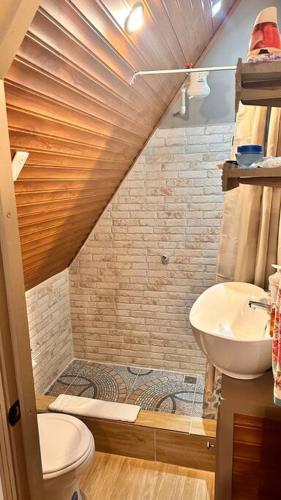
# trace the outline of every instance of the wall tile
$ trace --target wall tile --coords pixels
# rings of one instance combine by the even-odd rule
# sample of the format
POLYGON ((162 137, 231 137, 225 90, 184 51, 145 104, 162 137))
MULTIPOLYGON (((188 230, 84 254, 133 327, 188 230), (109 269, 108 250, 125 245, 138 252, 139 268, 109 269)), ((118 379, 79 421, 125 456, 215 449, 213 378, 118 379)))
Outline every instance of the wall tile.
POLYGON ((71 306, 75 356, 92 360, 200 373, 204 371, 205 359, 193 338, 188 319, 189 310, 199 294, 214 283, 220 221, 223 207, 223 196, 217 163, 230 154, 233 125, 221 125, 171 130, 158 129, 109 205, 70 268, 71 306), (165 266, 160 262, 163 254, 170 256, 170 264, 165 266))
POLYGON ((32 351, 34 380, 36 393, 43 393, 52 382, 64 369, 73 357, 73 346, 71 326, 70 306, 69 297, 69 282, 68 269, 52 277, 30 290, 26 292, 26 298, 30 338, 32 351))

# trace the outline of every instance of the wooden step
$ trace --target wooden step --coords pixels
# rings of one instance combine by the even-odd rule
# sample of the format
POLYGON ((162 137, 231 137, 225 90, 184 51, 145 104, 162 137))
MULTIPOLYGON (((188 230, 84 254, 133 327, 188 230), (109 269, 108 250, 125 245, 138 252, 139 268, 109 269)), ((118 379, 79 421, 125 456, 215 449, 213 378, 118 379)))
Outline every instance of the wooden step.
MULTIPOLYGON (((204 470, 215 471, 215 463, 216 421, 181 415, 141 410, 135 423, 131 423, 102 419, 84 417, 80 419, 86 424, 93 434, 97 451, 177 465, 204 470)), ((37 395, 37 412, 46 412, 50 403, 57 398, 53 396, 37 395)))

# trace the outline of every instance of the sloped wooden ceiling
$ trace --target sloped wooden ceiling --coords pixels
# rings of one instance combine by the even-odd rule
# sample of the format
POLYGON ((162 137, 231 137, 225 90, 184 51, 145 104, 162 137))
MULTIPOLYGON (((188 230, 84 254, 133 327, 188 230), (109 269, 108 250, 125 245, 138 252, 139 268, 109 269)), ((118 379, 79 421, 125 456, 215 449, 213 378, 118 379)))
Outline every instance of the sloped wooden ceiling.
MULTIPOLYGON (((130 36, 124 31, 124 20, 132 1, 118 0, 43 0, 8 73, 6 80, 6 93, 12 155, 17 150, 29 151, 30 156, 15 185, 26 288, 30 288, 67 267, 75 256, 114 192, 137 156, 183 81, 182 77, 138 79, 133 88, 127 83, 135 70, 183 67, 186 61, 195 63, 208 44, 218 26, 212 22, 211 0, 144 0, 145 12, 145 25, 141 31, 130 36)), ((224 0, 222 15, 226 14, 235 0, 224 0)))

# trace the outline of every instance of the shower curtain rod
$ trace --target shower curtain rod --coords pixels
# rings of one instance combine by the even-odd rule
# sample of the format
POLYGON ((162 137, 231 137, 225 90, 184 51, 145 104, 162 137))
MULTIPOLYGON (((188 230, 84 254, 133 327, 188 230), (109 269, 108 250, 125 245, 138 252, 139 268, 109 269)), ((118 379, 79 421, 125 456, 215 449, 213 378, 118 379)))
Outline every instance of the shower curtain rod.
POLYGON ((132 77, 129 82, 130 86, 134 84, 138 76, 148 76, 152 75, 171 74, 182 74, 180 73, 187 74, 197 72, 204 72, 209 71, 207 72, 218 71, 235 71, 237 67, 238 66, 223 66, 219 67, 215 67, 197 68, 185 68, 181 69, 161 70, 155 70, 139 71, 135 73, 132 77))

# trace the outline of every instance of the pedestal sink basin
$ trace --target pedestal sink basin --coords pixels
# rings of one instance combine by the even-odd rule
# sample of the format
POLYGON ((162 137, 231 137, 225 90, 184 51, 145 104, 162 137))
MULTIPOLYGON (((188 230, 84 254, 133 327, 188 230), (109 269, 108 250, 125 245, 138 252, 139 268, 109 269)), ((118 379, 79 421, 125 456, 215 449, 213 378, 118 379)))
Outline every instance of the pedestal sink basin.
POLYGON ((248 300, 253 299, 258 301, 266 296, 264 290, 252 284, 236 282, 228 282, 215 285, 201 294, 192 307, 190 314, 190 321, 194 336, 199 346, 213 365, 228 376, 240 379, 252 379, 260 376, 271 367, 271 347, 272 343, 269 333, 268 321, 269 316, 266 310, 258 309, 250 309, 248 300))

